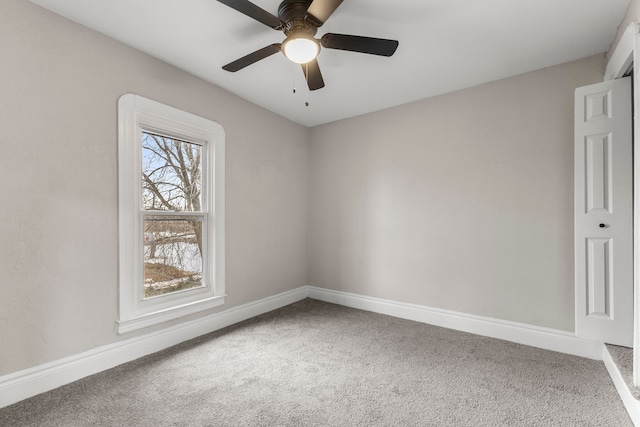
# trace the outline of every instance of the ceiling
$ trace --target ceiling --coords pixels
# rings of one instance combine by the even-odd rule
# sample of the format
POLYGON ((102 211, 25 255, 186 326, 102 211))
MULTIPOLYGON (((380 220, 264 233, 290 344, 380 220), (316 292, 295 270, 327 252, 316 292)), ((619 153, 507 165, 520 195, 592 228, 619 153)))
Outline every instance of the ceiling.
MULTIPOLYGON (((323 49, 318 58, 326 86, 312 93, 307 89, 302 70, 278 53, 235 73, 222 70, 223 65, 269 44, 283 42, 284 35, 214 0, 30 0, 35 3, 162 60, 227 90, 245 99, 305 126, 312 126, 383 109, 608 51, 631 0, 346 0, 318 31, 317 38, 328 32, 359 35, 399 40, 399 48, 391 58, 336 50, 323 49)), ((279 0, 254 0, 255 4, 277 16, 279 0)))

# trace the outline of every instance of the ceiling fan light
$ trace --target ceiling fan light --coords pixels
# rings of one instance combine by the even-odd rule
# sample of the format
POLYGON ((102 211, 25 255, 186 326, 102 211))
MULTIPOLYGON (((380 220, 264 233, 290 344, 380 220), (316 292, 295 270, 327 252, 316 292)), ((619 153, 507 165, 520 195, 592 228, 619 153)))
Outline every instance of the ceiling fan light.
POLYGON ((282 50, 285 56, 292 61, 299 64, 304 64, 311 61, 316 58, 319 53, 320 49, 318 42, 311 38, 307 37, 288 37, 282 45, 282 50))

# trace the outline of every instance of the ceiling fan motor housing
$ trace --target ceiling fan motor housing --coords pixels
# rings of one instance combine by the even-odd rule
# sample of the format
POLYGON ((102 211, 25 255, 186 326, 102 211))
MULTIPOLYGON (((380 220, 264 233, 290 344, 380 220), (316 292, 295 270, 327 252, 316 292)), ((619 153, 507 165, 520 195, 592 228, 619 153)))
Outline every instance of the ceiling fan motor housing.
POLYGON ((278 17, 284 24, 283 32, 288 36, 302 34, 308 35, 310 37, 314 37, 318 28, 322 23, 315 21, 312 16, 307 14, 307 10, 312 2, 312 0, 284 0, 280 5, 278 11, 278 17))

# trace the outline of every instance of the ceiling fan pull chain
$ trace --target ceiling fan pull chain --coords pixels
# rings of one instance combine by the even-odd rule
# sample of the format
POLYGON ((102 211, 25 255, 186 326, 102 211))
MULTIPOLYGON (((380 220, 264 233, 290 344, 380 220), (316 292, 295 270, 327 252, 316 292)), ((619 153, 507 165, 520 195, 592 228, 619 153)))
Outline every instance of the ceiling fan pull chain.
POLYGON ((305 65, 306 69, 305 77, 307 90, 305 92, 307 99, 307 101, 305 101, 305 107, 308 107, 309 105, 308 99, 309 93, 310 92, 308 88, 309 88, 309 63, 308 61, 305 65))
POLYGON ((292 65, 292 72, 293 90, 293 94, 297 93, 296 92, 296 67, 294 62, 292 65))

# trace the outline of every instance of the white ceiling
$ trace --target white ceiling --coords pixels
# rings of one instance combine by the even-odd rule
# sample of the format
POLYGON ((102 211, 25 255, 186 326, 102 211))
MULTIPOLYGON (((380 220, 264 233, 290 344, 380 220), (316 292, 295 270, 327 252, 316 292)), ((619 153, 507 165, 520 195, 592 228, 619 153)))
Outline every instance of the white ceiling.
MULTIPOLYGON (((488 82, 607 51, 631 0, 346 0, 318 31, 317 38, 328 32, 359 35, 399 40, 399 48, 392 58, 335 50, 324 49, 318 58, 326 87, 313 92, 307 90, 300 66, 295 66, 281 54, 276 54, 235 73, 222 71, 223 65, 267 45, 283 41, 284 35, 214 0, 30 0, 37 4, 149 54, 305 126, 312 126, 362 114, 488 82), (298 91, 293 94, 294 80, 298 91)), ((279 0, 253 0, 257 5, 277 16, 279 0)))

